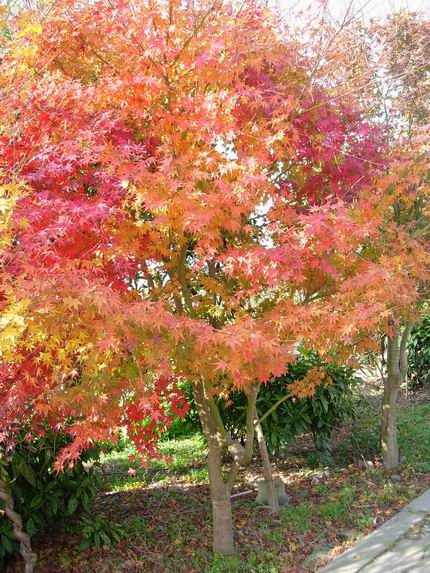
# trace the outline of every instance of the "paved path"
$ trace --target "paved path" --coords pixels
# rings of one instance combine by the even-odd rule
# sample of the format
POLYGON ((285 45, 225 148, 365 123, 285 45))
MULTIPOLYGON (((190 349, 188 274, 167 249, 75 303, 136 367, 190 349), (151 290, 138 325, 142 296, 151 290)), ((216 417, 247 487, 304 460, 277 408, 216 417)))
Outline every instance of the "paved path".
POLYGON ((430 573, 430 489, 379 528, 325 567, 319 570, 318 573, 430 573))

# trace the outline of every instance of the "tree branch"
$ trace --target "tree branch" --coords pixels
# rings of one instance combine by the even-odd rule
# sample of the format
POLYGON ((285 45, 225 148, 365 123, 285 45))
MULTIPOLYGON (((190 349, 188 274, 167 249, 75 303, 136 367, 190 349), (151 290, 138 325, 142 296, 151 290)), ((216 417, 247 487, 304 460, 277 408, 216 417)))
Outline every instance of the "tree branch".
POLYGON ((204 14, 196 27, 193 32, 186 40, 181 48, 178 53, 172 61, 170 66, 174 66, 180 58, 188 46, 198 33, 203 26, 209 15, 213 11, 217 4, 217 0, 215 0, 204 14))
POLYGON ((291 397, 291 393, 288 393, 282 397, 272 406, 260 417, 258 423, 261 423, 260 424, 278 408, 280 404, 281 404, 290 397, 291 397))
POLYGON ((191 296, 186 280, 185 275, 185 268, 187 253, 189 245, 186 241, 182 246, 179 254, 178 267, 178 274, 185 305, 191 317, 195 318, 196 316, 193 308, 191 296))
POLYGON ((246 437, 245 448, 240 442, 233 440, 230 434, 225 428, 217 405, 214 399, 210 394, 210 390, 205 382, 205 392, 213 419, 217 426, 220 445, 227 448, 228 452, 232 457, 234 461, 231 469, 231 473, 235 471, 233 467, 235 463, 241 467, 247 466, 251 462, 253 451, 253 442, 255 429, 254 426, 254 420, 256 409, 256 401, 260 384, 253 386, 250 392, 247 396, 248 405, 247 409, 246 426, 246 437))

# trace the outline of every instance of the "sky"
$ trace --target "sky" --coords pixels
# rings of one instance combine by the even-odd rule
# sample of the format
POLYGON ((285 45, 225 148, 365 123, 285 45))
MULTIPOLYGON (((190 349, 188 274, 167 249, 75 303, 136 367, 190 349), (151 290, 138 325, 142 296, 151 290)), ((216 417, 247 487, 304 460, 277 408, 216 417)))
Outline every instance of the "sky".
MULTIPOLYGON (((430 13, 430 0, 353 0, 354 10, 362 13, 365 20, 381 18, 385 15, 403 8, 416 11, 422 11, 430 13)), ((310 4, 316 4, 315 0, 278 0, 282 10, 296 12, 302 9, 306 9, 310 4)), ((352 0, 329 0, 330 11, 336 19, 342 19, 351 1, 352 0)))

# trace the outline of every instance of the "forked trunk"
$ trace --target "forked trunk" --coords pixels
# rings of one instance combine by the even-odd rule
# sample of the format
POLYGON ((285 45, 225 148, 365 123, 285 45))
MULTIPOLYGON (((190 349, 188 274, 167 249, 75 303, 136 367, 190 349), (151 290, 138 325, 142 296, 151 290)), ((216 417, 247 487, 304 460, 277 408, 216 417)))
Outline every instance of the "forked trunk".
POLYGON ((198 409, 203 431, 207 440, 208 448, 208 468, 212 507, 213 537, 213 552, 224 555, 231 555, 234 551, 234 542, 232 516, 232 511, 230 497, 230 490, 228 486, 225 482, 222 473, 222 460, 220 443, 218 437, 218 430, 206 399, 203 384, 197 384, 195 387, 195 399, 198 409))

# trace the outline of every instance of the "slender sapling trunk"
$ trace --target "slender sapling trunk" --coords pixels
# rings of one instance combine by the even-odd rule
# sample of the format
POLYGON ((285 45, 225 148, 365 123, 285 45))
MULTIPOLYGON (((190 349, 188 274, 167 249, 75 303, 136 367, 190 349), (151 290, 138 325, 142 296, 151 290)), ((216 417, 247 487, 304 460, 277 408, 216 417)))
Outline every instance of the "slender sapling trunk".
POLYGON ((267 488, 268 499, 268 503, 271 513, 279 513, 279 503, 273 479, 272 469, 262 427, 256 412, 255 415, 255 427, 262 463, 263 473, 267 488))

